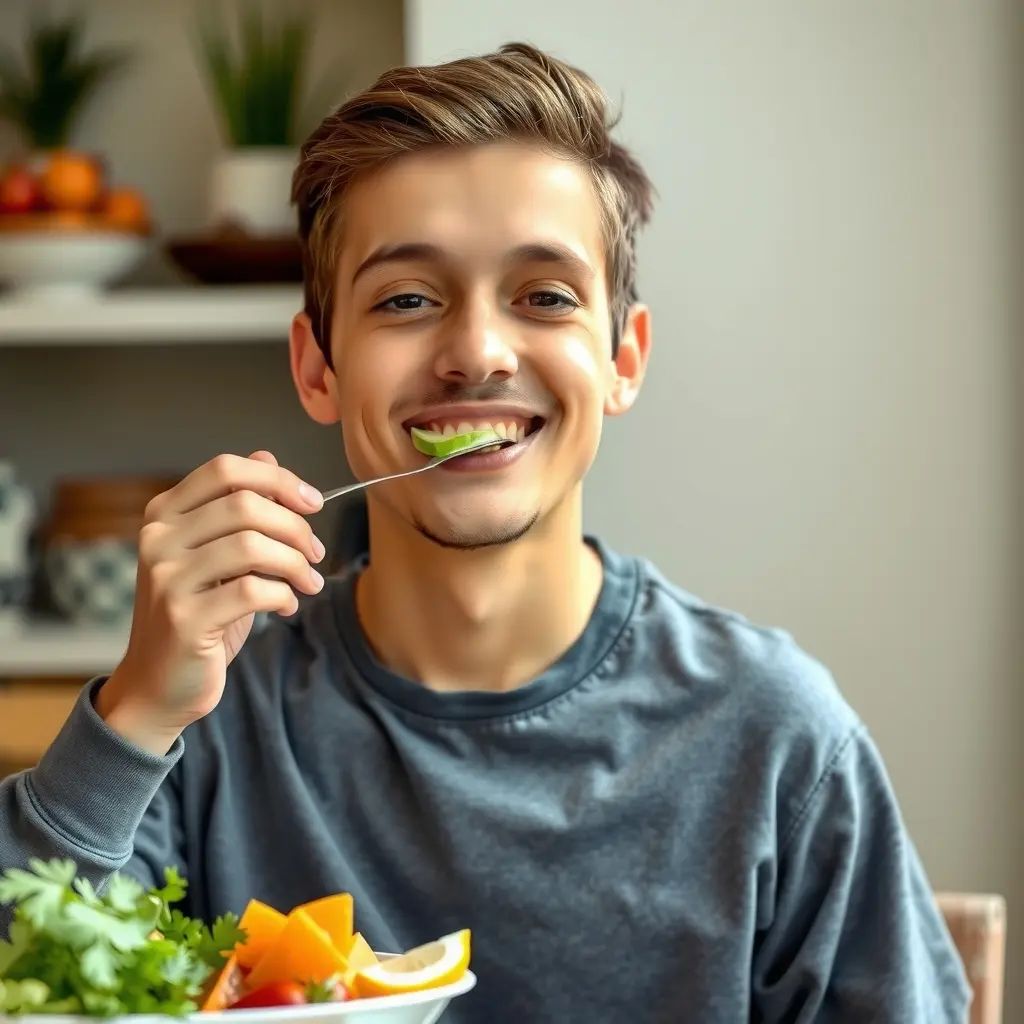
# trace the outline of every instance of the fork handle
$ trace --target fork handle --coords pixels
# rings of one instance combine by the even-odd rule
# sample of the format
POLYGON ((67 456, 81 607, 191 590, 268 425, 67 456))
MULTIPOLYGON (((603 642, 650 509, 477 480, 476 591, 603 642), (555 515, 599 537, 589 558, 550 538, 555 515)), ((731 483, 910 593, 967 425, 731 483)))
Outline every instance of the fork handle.
POLYGON ((374 481, 366 481, 340 487, 323 493, 323 499, 324 503, 333 499, 356 491, 361 489, 374 481))
POLYGON ((342 496, 379 483, 413 475, 429 470, 445 459, 436 459, 422 466, 400 473, 358 482, 328 491, 323 494, 324 503, 334 498, 342 496))
MULTIPOLYGON (((328 491, 323 494, 324 503, 335 498, 351 493, 374 484, 415 475, 434 468, 439 465, 450 460, 490 446, 496 442, 482 441, 469 448, 459 450, 440 457, 434 457, 430 462, 416 468, 399 473, 358 482, 328 491)), ((509 439, 501 438, 497 443, 498 447, 506 447, 516 442, 509 439)))

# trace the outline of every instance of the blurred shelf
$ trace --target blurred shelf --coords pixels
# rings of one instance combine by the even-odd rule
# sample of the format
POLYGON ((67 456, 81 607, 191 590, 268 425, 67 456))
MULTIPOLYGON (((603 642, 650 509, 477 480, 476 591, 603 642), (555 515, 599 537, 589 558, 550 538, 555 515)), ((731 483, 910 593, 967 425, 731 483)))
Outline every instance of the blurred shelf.
POLYGON ((113 669, 121 659, 127 644, 128 630, 77 626, 58 622, 31 623, 11 631, 0 632, 0 677, 90 676, 107 673, 113 669))
POLYGON ((177 344, 228 342, 286 341, 292 317, 302 308, 302 288, 291 285, 273 286, 232 286, 169 288, 114 291, 92 300, 46 303, 0 298, 0 346, 91 344, 143 345, 152 343, 177 344))

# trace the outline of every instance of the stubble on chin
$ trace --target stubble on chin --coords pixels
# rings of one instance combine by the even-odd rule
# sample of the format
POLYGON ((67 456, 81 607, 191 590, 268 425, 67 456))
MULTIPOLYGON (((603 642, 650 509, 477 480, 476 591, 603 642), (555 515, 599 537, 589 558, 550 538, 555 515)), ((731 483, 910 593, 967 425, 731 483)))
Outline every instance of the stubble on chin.
POLYGON ((445 549, 470 551, 493 547, 509 545, 519 540, 532 530, 540 518, 540 510, 537 510, 523 519, 516 519, 503 524, 479 528, 469 525, 448 527, 443 533, 433 530, 418 517, 413 517, 413 524, 419 533, 433 543, 445 549))

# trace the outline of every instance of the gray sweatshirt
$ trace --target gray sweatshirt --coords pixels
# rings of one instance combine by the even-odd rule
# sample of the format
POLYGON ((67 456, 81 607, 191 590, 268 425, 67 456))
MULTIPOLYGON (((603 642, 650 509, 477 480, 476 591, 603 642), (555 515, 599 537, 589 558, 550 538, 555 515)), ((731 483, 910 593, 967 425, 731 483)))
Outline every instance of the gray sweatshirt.
POLYGON ((391 672, 376 661, 360 629, 352 598, 359 562, 298 611, 250 640, 231 667, 223 701, 212 715, 189 728, 166 758, 147 755, 109 730, 92 708, 99 679, 87 686, 60 735, 37 767, 0 783, 0 866, 22 865, 30 855, 72 857, 94 881, 122 868, 150 885, 173 863, 190 879, 189 913, 209 918, 259 898, 281 909, 342 889, 354 895, 357 926, 376 950, 399 951, 463 927, 472 928, 476 990, 450 1004, 448 1024, 679 1024, 811 1024, 964 1024, 970 995, 965 976, 899 812, 878 751, 826 671, 787 636, 703 603, 670 584, 646 561, 623 557, 593 541, 605 564, 604 585, 587 631, 539 679, 510 693, 436 693, 391 672))

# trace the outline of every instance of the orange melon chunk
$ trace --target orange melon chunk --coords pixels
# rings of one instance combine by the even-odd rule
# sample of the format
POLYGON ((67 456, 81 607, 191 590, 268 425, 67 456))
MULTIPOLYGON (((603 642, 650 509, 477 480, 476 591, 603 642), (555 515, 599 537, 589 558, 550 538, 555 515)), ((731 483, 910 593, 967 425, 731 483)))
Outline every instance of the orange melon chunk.
POLYGON ((324 897, 302 905, 298 908, 307 913, 312 920, 329 934, 334 945, 343 955, 347 953, 353 939, 353 898, 348 892, 324 897))
POLYGON ((247 905, 239 923, 240 927, 246 931, 247 937, 245 943, 237 945, 235 951, 239 966, 246 969, 252 969, 277 938, 285 926, 286 916, 275 909, 253 898, 247 905))
POLYGON ((253 991, 273 982, 291 980, 307 983, 324 981, 336 974, 344 976, 348 965, 345 957, 333 944, 328 933, 314 922, 304 910, 296 908, 288 916, 284 927, 246 978, 246 989, 253 991))
POLYGON ((242 995, 243 981, 242 974, 236 956, 232 954, 202 1001, 200 1009, 204 1012, 220 1012, 232 1005, 242 995))
POLYGON ((347 953, 348 969, 343 980, 347 987, 351 988, 355 974, 362 970, 379 962, 377 957, 361 933, 356 933, 347 953))

